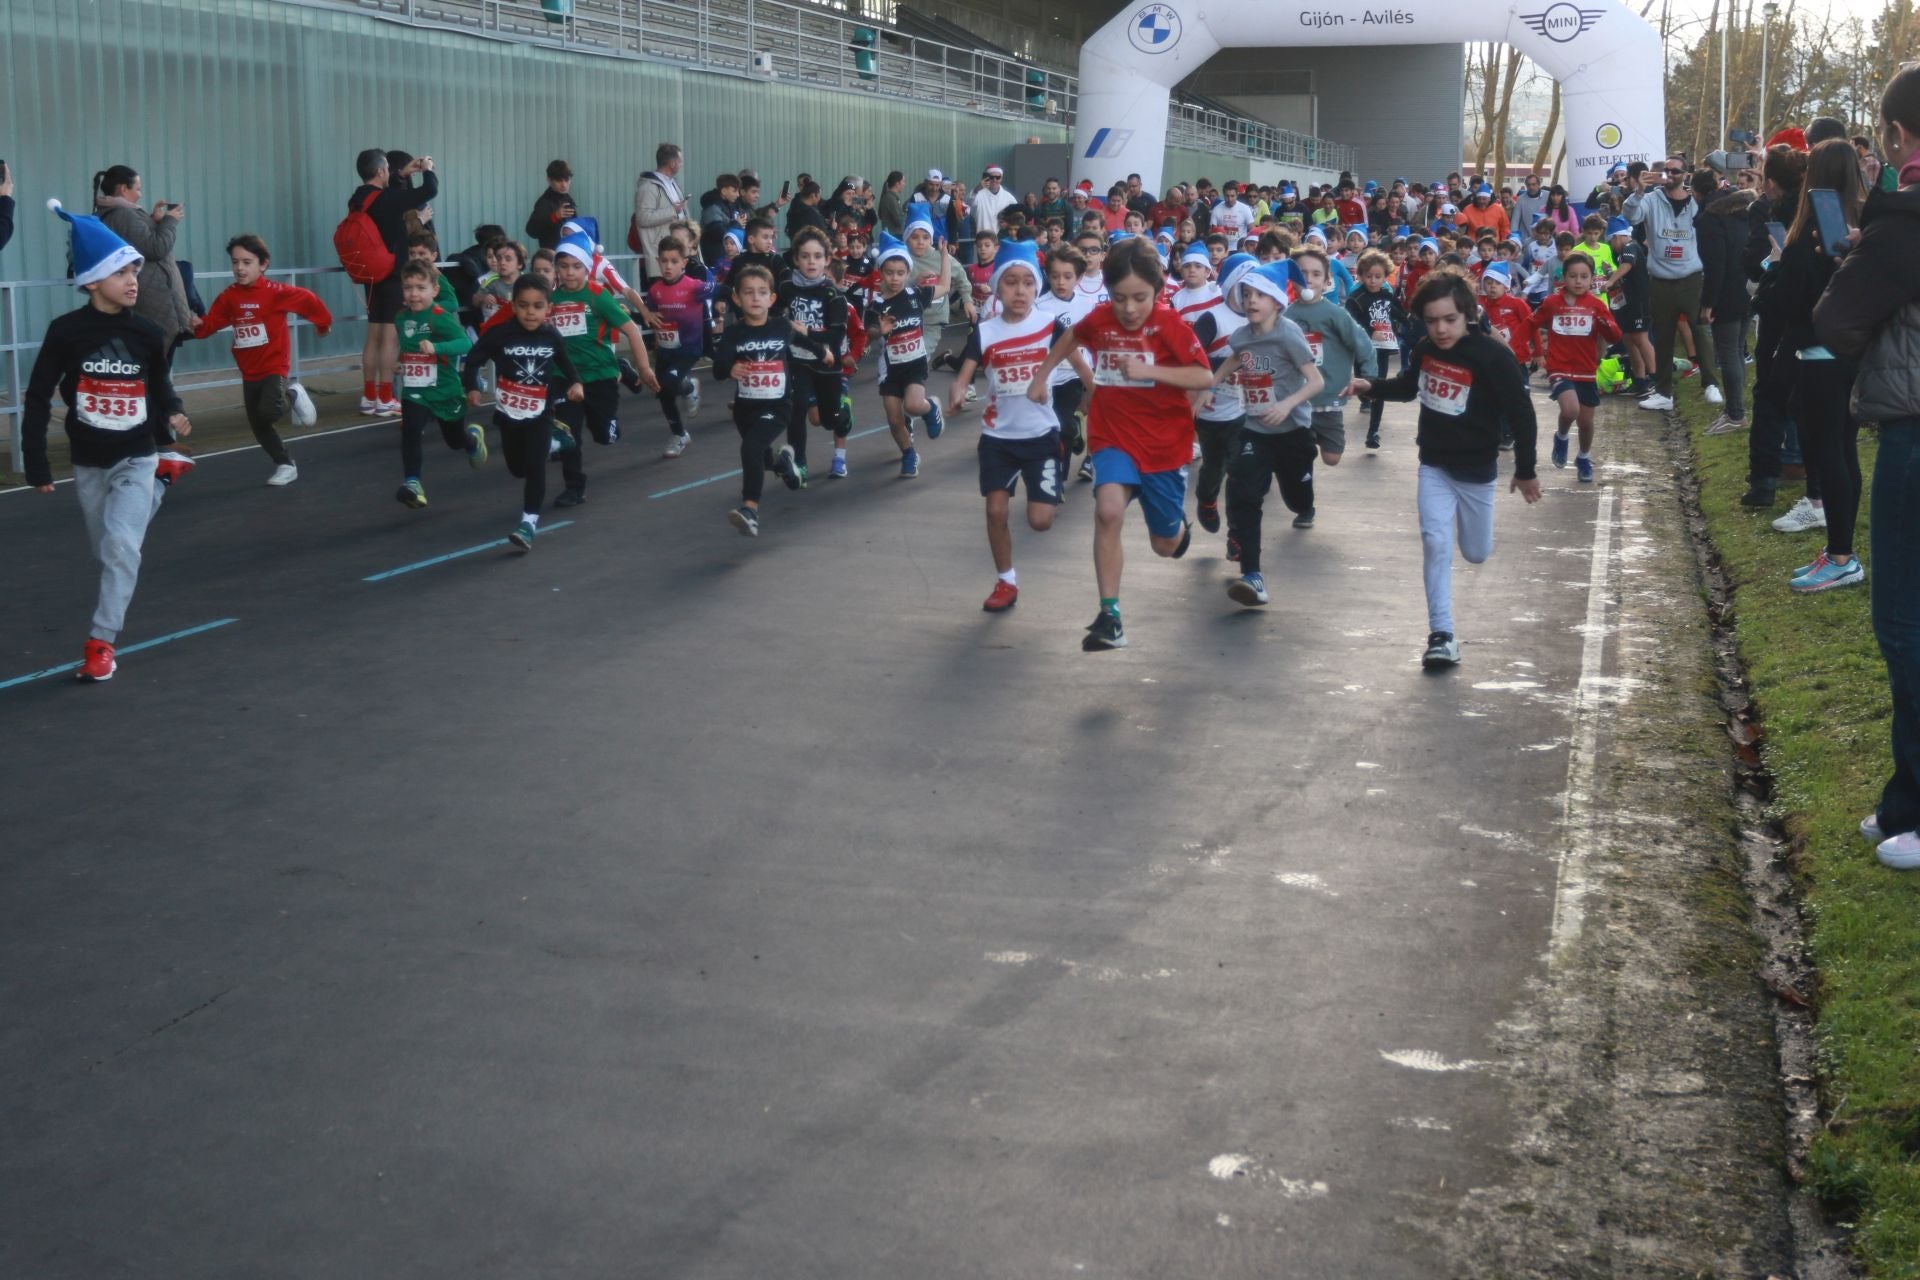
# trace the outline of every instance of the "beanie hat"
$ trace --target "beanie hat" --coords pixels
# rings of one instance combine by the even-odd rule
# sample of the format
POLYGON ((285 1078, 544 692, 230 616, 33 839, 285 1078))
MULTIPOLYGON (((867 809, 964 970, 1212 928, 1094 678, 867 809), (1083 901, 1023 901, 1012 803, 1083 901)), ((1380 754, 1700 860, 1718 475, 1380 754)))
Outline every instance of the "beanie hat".
POLYGON ((916 229, 925 230, 930 237, 935 237, 935 230, 930 215, 930 211, 924 206, 917 206, 911 213, 905 227, 905 233, 910 236, 916 229))
POLYGON ((1486 267, 1483 274, 1484 278, 1499 280, 1502 284, 1511 287, 1511 268, 1509 264, 1502 262, 1491 262, 1486 267))
POLYGON ((1308 240, 1319 240, 1324 246, 1327 242, 1327 237, 1322 227, 1317 224, 1307 230, 1304 238, 1308 240))
POLYGON ((1809 150, 1806 132, 1797 126, 1792 126, 1778 131, 1767 140, 1768 150, 1775 145, 1784 144, 1798 151, 1805 152, 1809 150))
POLYGON ((722 234, 723 243, 735 253, 743 252, 745 247, 745 238, 744 233, 739 227, 729 227, 722 234))
POLYGON ((596 253, 600 251, 601 242, 596 218, 580 216, 563 223, 560 227, 563 237, 581 234, 595 247, 596 253))
POLYGON ((564 237, 555 248, 556 256, 563 255, 572 257, 588 268, 592 267, 595 255, 593 243, 582 233, 577 232, 564 237))
POLYGON ((1632 224, 1623 217, 1615 216, 1607 222, 1606 233, 1609 238, 1618 235, 1632 235, 1632 224))
POLYGON ((1125 240, 1134 238, 1134 233, 1123 229, 1119 229, 1109 233, 1109 244, 1112 245, 1118 244, 1125 240))
POLYGON ((1196 242, 1187 248, 1181 259, 1181 266, 1194 262, 1212 269, 1211 258, 1204 244, 1196 242))
POLYGON ((1434 238, 1428 237, 1420 240, 1418 247, 1423 250, 1427 249, 1431 249, 1438 253, 1440 248, 1438 241, 1434 238))
POLYGON ((81 288, 102 281, 130 264, 141 265, 144 261, 142 256, 98 218, 90 215, 71 215, 56 197, 47 201, 49 209, 70 224, 70 262, 76 285, 81 288))
POLYGON ((1037 247, 1033 241, 1010 240, 999 248, 989 282, 989 290, 997 290, 1001 278, 1009 269, 1019 269, 1030 272, 1037 287, 1044 281, 1039 264, 1037 247))
POLYGON ((1260 265, 1256 256, 1242 252, 1236 252, 1223 259, 1219 269, 1219 279, 1223 294, 1230 294, 1247 273, 1260 265))
POLYGON ((1281 260, 1256 266, 1240 275, 1226 296, 1227 306, 1237 314, 1244 315, 1247 291, 1252 290, 1279 301, 1282 310, 1305 290, 1296 267, 1291 260, 1281 260))
POLYGON ((1483 183, 1474 189, 1473 194, 1476 198, 1481 197, 1486 197, 1491 198, 1493 194, 1492 188, 1488 185, 1483 183))
POLYGON ((884 266, 887 261, 896 258, 907 264, 910 271, 912 264, 911 253, 907 246, 884 230, 880 232, 876 267, 884 266))

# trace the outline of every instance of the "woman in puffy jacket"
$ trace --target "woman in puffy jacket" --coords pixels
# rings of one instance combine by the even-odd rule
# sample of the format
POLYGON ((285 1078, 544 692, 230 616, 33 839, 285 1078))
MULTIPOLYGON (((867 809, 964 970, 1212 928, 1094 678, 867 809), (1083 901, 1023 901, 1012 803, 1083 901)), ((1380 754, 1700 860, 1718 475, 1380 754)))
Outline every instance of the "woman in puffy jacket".
POLYGON ((1815 337, 1839 358, 1858 361, 1853 407, 1859 418, 1879 422, 1880 436, 1871 507, 1870 543, 1875 558, 1872 609, 1875 634, 1888 669, 1893 706, 1892 729, 1893 772, 1874 816, 1862 828, 1883 841, 1877 846, 1881 862, 1896 869, 1920 869, 1920 66, 1909 65, 1892 78, 1881 100, 1883 154, 1900 175, 1898 190, 1873 192, 1865 206, 1855 243, 1812 314, 1815 337))

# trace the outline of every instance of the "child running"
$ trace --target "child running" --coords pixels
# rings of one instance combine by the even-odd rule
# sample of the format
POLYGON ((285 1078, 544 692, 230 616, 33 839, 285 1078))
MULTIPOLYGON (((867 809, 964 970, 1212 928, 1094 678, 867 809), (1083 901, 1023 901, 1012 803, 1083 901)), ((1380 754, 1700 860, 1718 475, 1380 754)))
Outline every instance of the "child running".
POLYGON ((1120 536, 1128 505, 1138 496, 1155 554, 1179 559, 1190 546, 1191 529, 1184 516, 1185 478, 1194 438, 1189 392, 1205 390, 1213 380, 1206 354, 1194 332, 1169 308, 1157 302, 1165 280, 1159 259, 1149 242, 1136 238, 1117 243, 1104 261, 1103 278, 1110 298, 1068 331, 1041 363, 1027 394, 1037 404, 1049 401, 1048 374, 1082 348, 1089 352, 1093 388, 1089 416, 1089 459, 1094 475, 1096 514, 1094 557, 1101 608, 1081 644, 1086 652, 1126 647, 1119 597, 1124 558, 1120 536))
MULTIPOLYGON (((1048 383, 1037 374, 1050 349, 1069 331, 1064 316, 1035 306, 1041 288, 1037 249, 1031 242, 1012 241, 1000 249, 988 293, 997 306, 993 314, 973 328, 949 393, 948 410, 959 413, 975 372, 985 367, 989 393, 979 446, 980 488, 985 501, 988 540, 998 579, 982 607, 988 613, 1011 609, 1019 597, 1009 521, 1011 494, 1024 481, 1029 526, 1038 533, 1050 529, 1059 503, 1064 472, 1059 424, 1048 383), (1034 384, 1048 392, 1048 398, 1036 402, 1027 396, 1034 384)), ((1082 378, 1091 376, 1078 353, 1070 358, 1082 378)))
POLYGON ((600 446, 612 446, 620 437, 618 414, 621 371, 613 353, 613 340, 624 337, 632 366, 641 381, 657 391, 659 386, 646 352, 642 330, 611 292, 590 279, 596 253, 594 243, 584 234, 570 233, 560 242, 554 259, 558 287, 551 293, 548 325, 562 336, 584 394, 556 407, 556 416, 570 430, 574 443, 560 454, 565 487, 555 500, 555 507, 574 507, 586 502, 585 445, 589 433, 600 446))
POLYGON ((677 237, 667 236, 660 241, 655 254, 660 275, 647 285, 645 295, 658 361, 658 396, 669 434, 663 457, 678 458, 691 443, 686 419, 698 414, 701 390, 693 368, 703 356, 708 308, 716 287, 712 280, 702 280, 689 273, 686 249, 677 237))
POLYGON ((1551 295, 1528 320, 1530 334, 1545 331, 1544 349, 1535 357, 1535 367, 1547 370, 1550 396, 1560 409, 1551 453, 1555 467, 1567 466, 1570 429, 1578 423, 1580 451, 1575 459, 1578 482, 1593 483, 1595 470, 1590 456, 1594 435, 1594 413, 1600 401, 1595 376, 1603 352, 1610 343, 1620 341, 1623 335, 1607 304, 1592 294, 1596 265, 1582 250, 1570 253, 1563 264, 1560 291, 1551 295))
MULTIPOLYGON (((1391 256, 1378 250, 1370 250, 1360 256, 1358 267, 1361 286, 1345 300, 1348 312, 1368 333, 1373 355, 1371 377, 1377 380, 1387 376, 1390 359, 1399 348, 1399 336, 1406 324, 1407 310, 1389 284, 1394 269, 1391 256)), ((1365 444, 1369 450, 1381 447, 1380 429, 1385 402, 1371 398, 1364 401, 1368 410, 1368 425, 1365 444)))
POLYGON ((1277 477, 1284 503, 1296 514, 1296 527, 1311 527, 1314 506, 1312 472, 1315 450, 1310 400, 1325 384, 1302 329, 1283 314, 1300 283, 1290 260, 1263 264, 1236 276, 1227 303, 1247 320, 1230 338, 1232 357, 1212 376, 1215 386, 1236 379, 1247 412, 1227 467, 1228 531, 1237 549, 1242 576, 1227 585, 1230 598, 1246 606, 1266 605, 1270 599, 1261 570, 1262 520, 1265 495, 1277 477))
POLYGON ((950 283, 950 252, 945 240, 941 246, 941 266, 928 290, 907 283, 913 263, 909 247, 883 232, 879 262, 880 288, 868 310, 867 325, 881 336, 879 389, 893 439, 901 451, 901 478, 917 477, 920 463, 908 417, 923 416, 929 439, 937 438, 945 427, 938 405, 926 392, 929 364, 925 316, 933 302, 943 302, 950 283))
POLYGON ((293 483, 299 472, 275 426, 290 410, 293 423, 302 428, 312 427, 318 416, 311 397, 299 383, 289 383, 291 343, 286 315, 296 313, 313 324, 321 337, 327 336, 333 316, 320 297, 305 289, 264 278, 271 257, 266 243, 254 234, 234 236, 227 245, 234 283, 220 293, 193 332, 199 340, 231 325, 233 357, 242 375, 244 412, 256 441, 275 464, 266 484, 277 487, 293 483))
POLYGON ((143 257, 96 217, 70 215, 53 199, 48 206, 71 226, 70 260, 76 285, 87 295, 86 305, 55 318, 48 327, 22 400, 21 437, 27 483, 43 494, 55 492, 46 440, 55 390, 63 400, 74 482, 92 552, 102 568, 97 603, 76 679, 103 683, 117 671, 114 648, 137 582, 145 533, 170 483, 192 469, 193 461, 166 448, 192 430, 169 378, 168 344, 157 325, 133 312, 143 257))
POLYGON ((1490 335, 1469 331, 1477 310, 1471 283, 1457 271, 1431 273, 1413 299, 1426 329, 1407 366, 1391 380, 1355 379, 1349 390, 1394 401, 1420 400, 1418 498, 1430 632, 1421 661, 1428 670, 1458 665, 1461 657, 1452 608, 1451 571, 1455 544, 1470 563, 1483 563, 1493 550, 1493 516, 1502 421, 1514 430, 1514 470, 1510 487, 1530 504, 1539 501, 1540 486, 1535 474, 1536 419, 1520 371, 1508 348, 1490 335))
POLYGON ((428 421, 436 423, 447 448, 466 452, 471 466, 480 467, 488 456, 484 429, 478 424, 466 424, 464 399, 458 370, 459 358, 474 346, 457 315, 436 304, 435 271, 430 264, 410 262, 401 269, 403 310, 395 317, 398 342, 398 382, 402 405, 400 427, 404 482, 395 497, 411 509, 423 509, 428 503, 420 479, 423 462, 422 443, 428 421))
MULTIPOLYGON (((773 271, 758 263, 749 263, 732 270, 733 293, 730 323, 714 343, 712 372, 717 381, 730 378, 736 383, 732 414, 741 439, 742 504, 729 513, 729 521, 745 536, 757 536, 760 528, 759 512, 771 446, 790 430, 795 381, 794 364, 817 356, 798 342, 792 321, 772 315, 776 296, 773 271)), ((783 462, 792 458, 783 448, 783 462)))
MULTIPOLYGON (((1508 346, 1521 367, 1523 386, 1530 382, 1530 368, 1534 353, 1533 344, 1532 310, 1512 292, 1514 269, 1512 262, 1490 263, 1481 278, 1481 307, 1488 331, 1497 339, 1508 346)), ((1503 420, 1500 450, 1505 451, 1512 447, 1512 427, 1503 420)))
MULTIPOLYGON (((1039 307, 1061 318, 1069 328, 1090 313, 1098 303, 1097 298, 1080 288, 1080 281, 1088 270, 1086 258, 1070 244, 1059 244, 1044 260, 1048 289, 1037 301, 1039 307)), ((1085 385, 1072 362, 1062 362, 1049 376, 1051 403, 1061 430, 1062 478, 1069 473, 1071 456, 1084 452, 1085 447, 1083 403, 1085 385)))
POLYGON ((832 477, 847 478, 847 440, 852 426, 842 410, 840 354, 846 339, 848 307, 845 295, 829 273, 831 247, 826 234, 815 227, 804 227, 794 234, 790 254, 794 268, 776 292, 775 307, 808 349, 820 353, 820 361, 797 363, 793 369, 795 385, 787 440, 779 455, 780 475, 791 490, 807 487, 807 430, 810 412, 816 412, 821 425, 833 434, 832 477))
POLYGON ((486 403, 476 384, 480 370, 491 362, 495 376, 495 425, 500 432, 508 472, 523 481, 522 519, 507 539, 524 552, 533 546, 545 493, 546 464, 556 442, 564 448, 574 445, 570 432, 554 423, 555 391, 560 391, 565 400, 580 404, 585 395, 563 338, 548 322, 551 303, 549 285, 531 272, 517 280, 510 301, 511 319, 483 332, 468 357, 461 376, 470 404, 477 408, 486 403))
MULTIPOLYGON (((1219 502, 1229 459, 1246 414, 1236 374, 1230 372, 1225 382, 1217 382, 1210 393, 1202 393, 1195 410, 1196 439, 1200 449, 1200 466, 1195 482, 1196 518, 1205 532, 1218 533, 1222 525, 1219 502)), ((1239 368, 1230 348, 1231 335, 1245 324, 1245 318, 1227 306, 1221 289, 1237 283, 1242 273, 1258 264, 1250 254, 1232 254, 1221 261, 1219 286, 1208 284, 1213 296, 1210 305, 1185 315, 1207 354, 1213 372, 1230 363, 1239 368)), ((1237 559, 1237 546, 1228 547, 1229 559, 1237 559)))
MULTIPOLYGON (((1334 287, 1332 267, 1323 249, 1310 245, 1296 253, 1293 266, 1304 287, 1299 300, 1289 307, 1287 317, 1301 328, 1324 384, 1311 398, 1313 436, 1320 449, 1320 460, 1327 466, 1337 466, 1343 454, 1346 436, 1344 418, 1347 384, 1355 374, 1370 373, 1373 362, 1371 340, 1332 291, 1334 287)), ((1311 528, 1315 517, 1311 506, 1302 518, 1295 518, 1295 528, 1311 528)))

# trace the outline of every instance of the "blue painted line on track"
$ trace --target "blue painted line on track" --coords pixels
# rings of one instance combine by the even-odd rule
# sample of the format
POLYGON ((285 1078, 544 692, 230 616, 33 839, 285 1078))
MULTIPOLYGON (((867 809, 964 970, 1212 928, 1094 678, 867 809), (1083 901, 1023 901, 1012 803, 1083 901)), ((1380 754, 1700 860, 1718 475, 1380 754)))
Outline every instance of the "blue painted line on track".
MULTIPOLYGON (((672 496, 724 480, 740 476, 743 472, 738 468, 726 472, 713 475, 648 495, 649 500, 672 496)), ((878 426, 855 432, 848 437, 849 440, 858 439, 888 430, 887 426, 878 426)))
MULTIPOLYGON (((509 540, 503 537, 488 542, 367 576, 362 580, 369 583, 381 581, 496 548, 507 546, 509 540)), ((538 537, 571 526, 574 522, 570 519, 538 525, 538 537)))
MULTIPOLYGON (((116 655, 131 654, 229 625, 238 620, 233 618, 225 618, 202 624, 155 638, 129 645, 116 647, 116 655)), ((71 662, 0 682, 0 690, 41 679, 77 670, 82 664, 78 662, 71 662)))

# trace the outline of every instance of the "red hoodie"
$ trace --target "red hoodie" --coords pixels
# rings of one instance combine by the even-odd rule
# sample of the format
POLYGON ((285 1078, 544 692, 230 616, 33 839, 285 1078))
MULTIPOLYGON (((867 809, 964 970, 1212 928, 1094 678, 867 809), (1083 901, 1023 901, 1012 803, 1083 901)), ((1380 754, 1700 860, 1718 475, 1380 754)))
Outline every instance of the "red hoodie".
POLYGON ((332 324, 331 312, 317 295, 303 288, 263 278, 250 286, 232 285, 220 292, 205 317, 195 326, 194 337, 202 340, 231 325, 233 332, 233 356, 245 382, 289 374, 291 349, 286 314, 295 313, 310 321, 324 337, 332 324))
POLYGON ((1622 333, 1608 306, 1592 293, 1571 297, 1563 289, 1550 295, 1527 321, 1530 334, 1544 332, 1547 373, 1550 379, 1578 382, 1593 382, 1601 355, 1606 346, 1621 339, 1622 333))
POLYGON ((1507 343, 1520 363, 1524 365, 1530 363, 1534 354, 1532 321, 1533 311, 1526 303, 1509 292, 1498 299, 1485 298, 1481 300, 1489 329, 1495 337, 1507 343))

